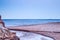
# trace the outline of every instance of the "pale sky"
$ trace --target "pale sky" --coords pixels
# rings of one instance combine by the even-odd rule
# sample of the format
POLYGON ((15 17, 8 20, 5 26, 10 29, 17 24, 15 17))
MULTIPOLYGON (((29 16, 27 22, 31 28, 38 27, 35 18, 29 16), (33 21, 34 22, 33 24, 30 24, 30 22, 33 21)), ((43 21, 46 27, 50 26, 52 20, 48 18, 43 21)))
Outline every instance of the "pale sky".
POLYGON ((60 19, 60 0, 0 0, 0 15, 2 15, 2 18, 5 19, 60 19))

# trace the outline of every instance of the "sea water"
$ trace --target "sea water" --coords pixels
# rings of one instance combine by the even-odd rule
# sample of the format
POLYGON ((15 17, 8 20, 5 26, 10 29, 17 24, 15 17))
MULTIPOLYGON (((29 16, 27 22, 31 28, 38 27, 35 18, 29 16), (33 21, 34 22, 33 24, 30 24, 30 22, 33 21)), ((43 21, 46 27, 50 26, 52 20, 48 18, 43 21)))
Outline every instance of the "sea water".
MULTIPOLYGON (((5 21, 5 26, 13 26, 26 25, 30 25, 37 24, 41 24, 51 22, 60 22, 60 19, 3 19, 4 23, 5 21)), ((29 32, 16 31, 16 35, 22 40, 55 40, 49 37, 44 36, 42 35, 29 32)))
POLYGON ((3 21, 4 21, 6 26, 10 26, 23 25, 28 25, 37 24, 41 24, 51 22, 60 22, 60 19, 3 19, 3 21))

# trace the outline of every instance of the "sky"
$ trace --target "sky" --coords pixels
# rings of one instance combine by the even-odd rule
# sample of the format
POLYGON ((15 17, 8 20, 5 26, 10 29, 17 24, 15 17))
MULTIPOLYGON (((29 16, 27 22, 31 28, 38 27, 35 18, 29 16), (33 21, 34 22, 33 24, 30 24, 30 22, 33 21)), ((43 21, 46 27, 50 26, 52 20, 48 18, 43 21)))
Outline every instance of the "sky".
POLYGON ((2 18, 5 19, 60 19, 60 0, 0 0, 0 15, 2 15, 2 18))

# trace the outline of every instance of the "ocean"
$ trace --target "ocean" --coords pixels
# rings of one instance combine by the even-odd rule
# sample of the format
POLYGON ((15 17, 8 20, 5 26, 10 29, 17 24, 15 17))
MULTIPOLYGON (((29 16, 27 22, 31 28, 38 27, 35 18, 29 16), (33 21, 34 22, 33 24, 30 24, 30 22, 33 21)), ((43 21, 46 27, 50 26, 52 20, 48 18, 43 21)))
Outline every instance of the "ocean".
MULTIPOLYGON (((23 25, 27 25, 40 24, 52 22, 60 22, 60 19, 3 19, 3 20, 5 24, 5 26, 16 26, 23 25)), ((22 40, 55 40, 49 37, 44 36, 42 35, 29 32, 17 31, 15 31, 17 36, 22 40)))
POLYGON ((29 25, 36 24, 40 24, 52 22, 60 22, 60 19, 3 19, 3 21, 4 21, 6 26, 10 26, 23 25, 29 25))

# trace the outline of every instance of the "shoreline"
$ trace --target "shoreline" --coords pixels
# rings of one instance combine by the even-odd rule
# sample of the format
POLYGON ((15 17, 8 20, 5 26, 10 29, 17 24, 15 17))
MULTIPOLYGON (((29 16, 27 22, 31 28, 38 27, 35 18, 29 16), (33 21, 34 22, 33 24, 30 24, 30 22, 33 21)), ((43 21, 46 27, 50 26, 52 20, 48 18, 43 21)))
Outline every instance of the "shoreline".
POLYGON ((60 40, 60 22, 51 22, 53 23, 48 23, 36 25, 32 26, 33 25, 27 26, 22 26, 24 27, 20 26, 12 26, 7 29, 13 30, 22 31, 28 32, 26 31, 31 32, 43 35, 49 37, 53 38, 55 40, 60 40))
MULTIPOLYGON (((37 24, 33 24, 23 25, 15 25, 16 26, 23 26, 21 27, 26 26, 34 26, 39 25, 50 24, 57 24, 55 25, 60 24, 60 22, 48 22, 46 23, 37 24)), ((13 25, 13 26, 14 26, 14 25, 13 25)))
POLYGON ((39 24, 29 25, 17 26, 9 26, 8 28, 12 30, 12 29, 15 30, 19 30, 24 31, 22 30, 28 31, 26 30, 33 31, 39 31, 37 32, 41 31, 45 31, 54 32, 60 32, 60 28, 59 30, 60 26, 60 22, 51 22, 49 23, 39 24))

